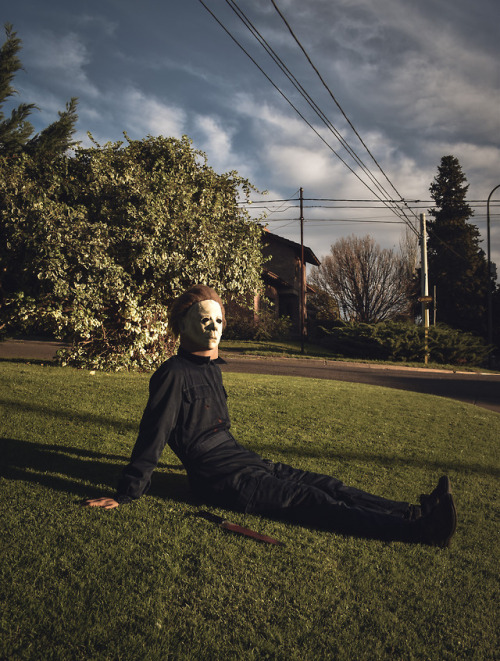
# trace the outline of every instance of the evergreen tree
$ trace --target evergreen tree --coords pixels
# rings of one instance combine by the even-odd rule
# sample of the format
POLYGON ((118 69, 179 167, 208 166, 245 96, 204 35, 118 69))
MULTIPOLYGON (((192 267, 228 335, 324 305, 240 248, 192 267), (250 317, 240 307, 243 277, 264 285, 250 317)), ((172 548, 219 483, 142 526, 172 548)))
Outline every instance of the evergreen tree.
POLYGON ((21 47, 21 41, 13 30, 13 25, 5 24, 6 40, 0 50, 0 154, 14 153, 21 150, 33 133, 33 127, 27 120, 32 111, 37 107, 33 104, 21 104, 16 108, 12 110, 10 117, 5 117, 2 108, 6 100, 17 93, 12 84, 16 72, 23 68, 17 54, 21 47))
POLYGON ((66 105, 66 110, 58 113, 60 119, 51 124, 28 142, 25 148, 28 154, 45 158, 52 158, 58 155, 64 154, 68 149, 79 144, 71 139, 75 131, 75 127, 78 117, 76 112, 77 100, 74 96, 66 105))
POLYGON ((480 247, 479 231, 476 226, 466 221, 473 216, 473 211, 466 201, 468 187, 458 159, 451 155, 442 157, 438 173, 430 187, 431 196, 437 206, 428 212, 434 217, 428 222, 428 256, 429 280, 431 287, 436 286, 438 320, 458 329, 475 332, 484 335, 486 331, 487 294, 488 280, 487 263, 484 252, 480 247))
POLYGON ((6 40, 0 49, 0 155, 10 155, 24 151, 33 156, 47 157, 51 158, 64 153, 71 147, 77 144, 71 140, 74 133, 77 119, 76 109, 77 99, 73 98, 67 103, 65 111, 59 113, 59 119, 46 128, 39 134, 31 137, 34 129, 28 118, 34 109, 38 109, 35 104, 22 103, 12 110, 10 116, 6 117, 2 109, 6 100, 18 93, 12 84, 16 73, 23 67, 17 53, 21 50, 21 40, 13 30, 13 25, 6 23, 5 28, 6 40))

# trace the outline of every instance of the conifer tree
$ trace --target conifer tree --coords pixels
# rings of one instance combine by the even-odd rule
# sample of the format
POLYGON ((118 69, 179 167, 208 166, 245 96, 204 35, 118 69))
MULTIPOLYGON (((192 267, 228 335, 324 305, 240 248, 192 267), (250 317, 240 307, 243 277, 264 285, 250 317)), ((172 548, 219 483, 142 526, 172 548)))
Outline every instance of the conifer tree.
POLYGON ((12 110, 10 117, 5 117, 2 108, 7 99, 18 93, 11 84, 18 70, 22 69, 22 64, 17 54, 21 47, 21 42, 10 23, 5 25, 6 40, 0 50, 0 153, 13 153, 21 150, 33 133, 33 127, 27 119, 36 106, 32 104, 21 104, 12 110))
POLYGON ((429 284, 437 289, 437 300, 438 320, 455 328, 484 335, 486 331, 487 290, 488 284, 487 263, 484 252, 480 247, 479 229, 467 220, 473 216, 473 211, 466 201, 468 188, 467 181, 457 158, 451 155, 442 157, 438 173, 430 187, 431 196, 437 206, 429 211, 432 218, 428 224, 429 235, 428 244, 429 284))
POLYGON ((11 111, 10 116, 6 116, 3 111, 4 103, 18 92, 12 84, 17 72, 22 69, 22 64, 18 56, 22 43, 12 25, 7 23, 5 27, 6 40, 0 49, 0 155, 10 155, 24 151, 32 156, 45 157, 51 158, 57 155, 64 154, 68 148, 77 145, 72 140, 77 119, 76 109, 77 99, 73 98, 67 103, 65 111, 58 113, 60 118, 32 138, 34 128, 28 119, 33 110, 38 109, 35 104, 21 103, 11 111))
POLYGON ((25 148, 26 152, 32 155, 47 158, 52 158, 58 155, 64 154, 68 149, 79 144, 71 139, 75 131, 75 127, 78 117, 76 112, 77 100, 74 96, 66 105, 66 110, 58 113, 60 118, 44 129, 27 143, 25 148))

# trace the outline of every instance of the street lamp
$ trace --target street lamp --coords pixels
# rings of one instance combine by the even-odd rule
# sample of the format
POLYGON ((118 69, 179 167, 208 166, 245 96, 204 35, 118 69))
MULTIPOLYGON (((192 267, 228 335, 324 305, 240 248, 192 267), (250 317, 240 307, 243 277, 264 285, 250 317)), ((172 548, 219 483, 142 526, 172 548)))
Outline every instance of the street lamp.
POLYGON ((487 201, 487 249, 488 271, 488 342, 491 346, 493 342, 493 325, 492 302, 492 289, 493 285, 491 275, 491 262, 490 239, 490 200, 494 191, 500 188, 500 183, 489 194, 487 201))

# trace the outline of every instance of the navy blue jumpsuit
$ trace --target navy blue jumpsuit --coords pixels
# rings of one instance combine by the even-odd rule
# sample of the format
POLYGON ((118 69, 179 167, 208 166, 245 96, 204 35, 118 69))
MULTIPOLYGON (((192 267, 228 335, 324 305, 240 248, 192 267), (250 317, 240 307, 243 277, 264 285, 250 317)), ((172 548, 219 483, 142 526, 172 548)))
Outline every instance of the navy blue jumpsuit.
POLYGON ((141 421, 137 440, 130 460, 119 480, 116 498, 121 504, 138 498, 148 490, 152 474, 167 443, 185 467, 192 490, 204 501, 230 509, 260 514, 341 533, 388 540, 417 541, 418 532, 415 524, 419 509, 406 502, 388 500, 345 485, 336 478, 294 468, 267 460, 239 445, 230 433, 230 423, 221 371, 216 361, 181 350, 155 372, 150 381, 149 399, 141 421))

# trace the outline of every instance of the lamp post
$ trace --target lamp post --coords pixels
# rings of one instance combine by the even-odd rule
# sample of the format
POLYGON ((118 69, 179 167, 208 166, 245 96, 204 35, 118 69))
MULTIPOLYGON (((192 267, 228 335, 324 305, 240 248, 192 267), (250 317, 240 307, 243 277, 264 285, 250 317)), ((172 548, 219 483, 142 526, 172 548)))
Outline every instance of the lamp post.
POLYGON ((487 250, 488 272, 488 342, 491 346, 493 342, 493 324, 492 301, 492 287, 493 285, 491 275, 491 260, 490 237, 490 200, 494 191, 500 188, 500 183, 489 194, 487 201, 487 250))

